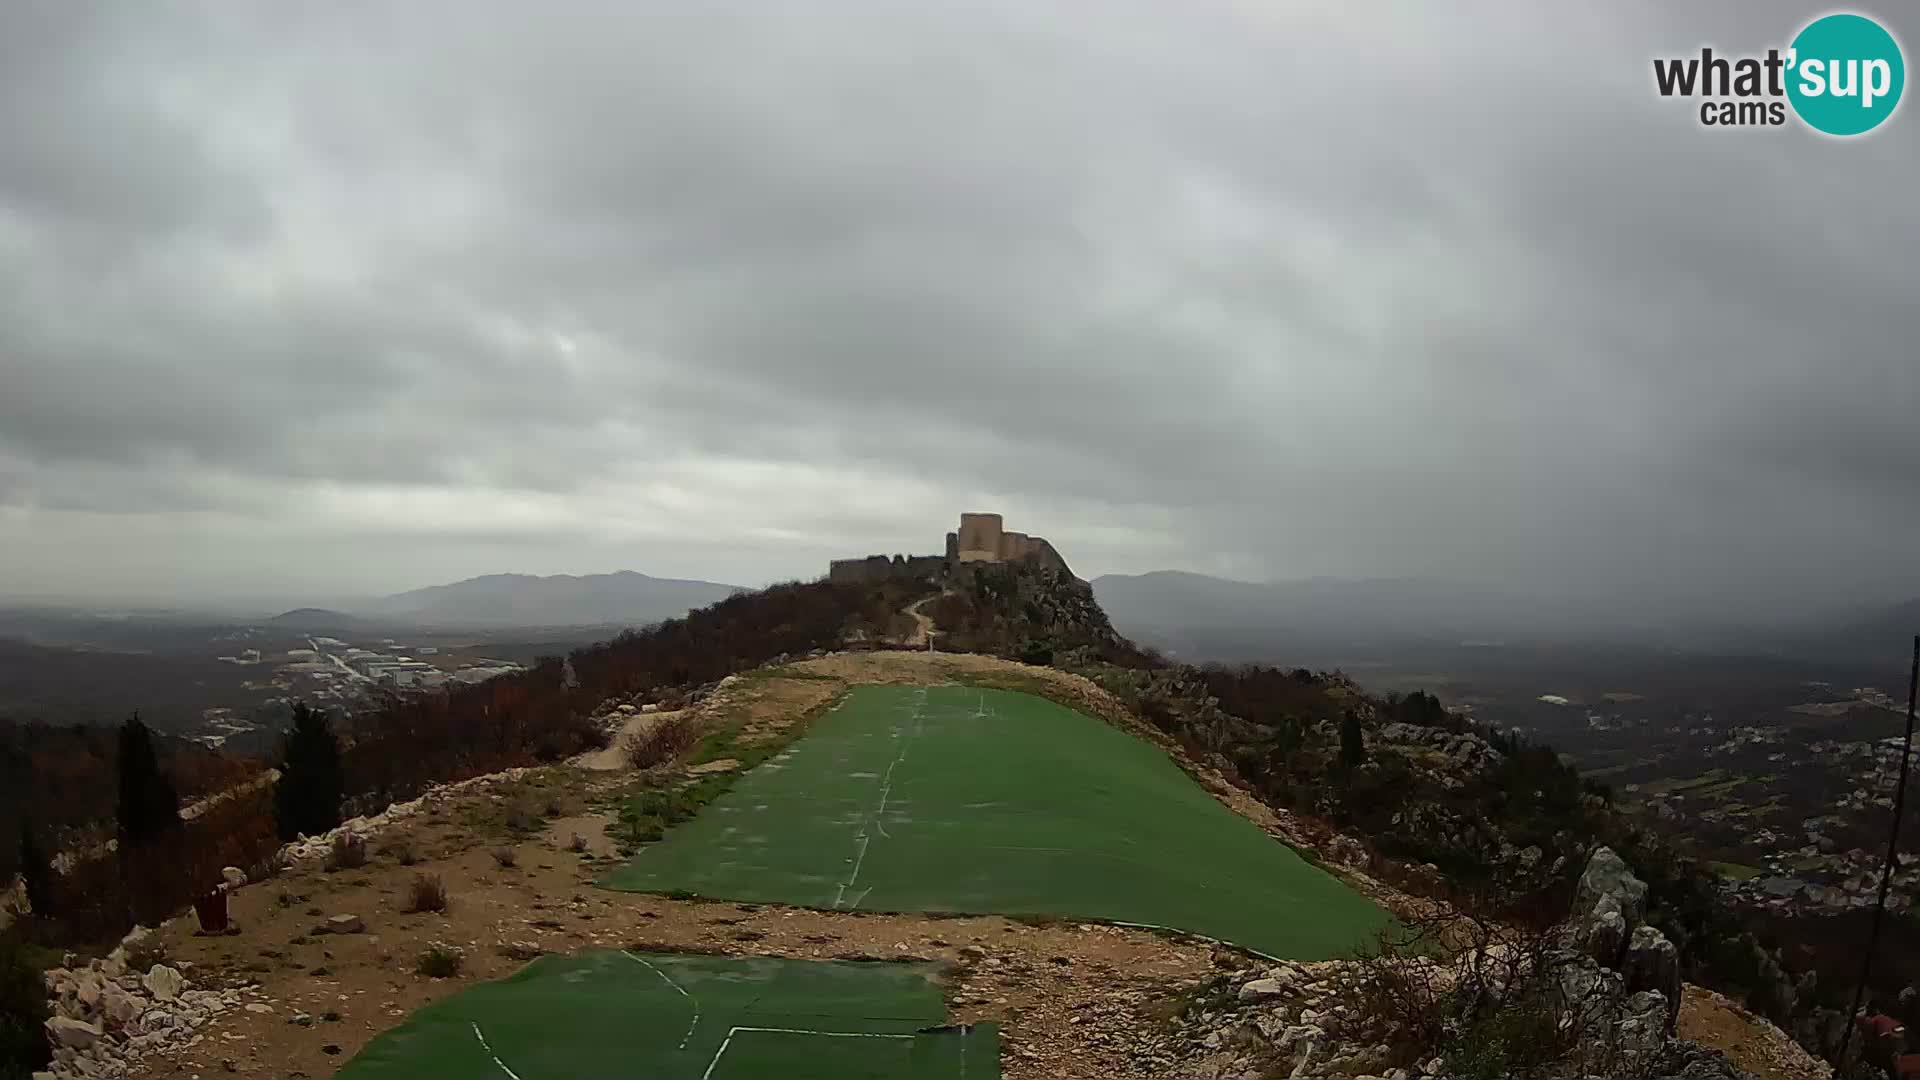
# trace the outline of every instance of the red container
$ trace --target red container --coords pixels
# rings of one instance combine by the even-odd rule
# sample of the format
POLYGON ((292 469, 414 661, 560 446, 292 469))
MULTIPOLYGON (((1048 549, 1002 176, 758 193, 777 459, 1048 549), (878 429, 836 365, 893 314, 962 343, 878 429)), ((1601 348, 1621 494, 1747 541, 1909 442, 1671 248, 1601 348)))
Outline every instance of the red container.
POLYGON ((194 906, 202 932, 210 934, 225 933, 229 924, 227 892, 223 889, 218 889, 195 900, 194 906))

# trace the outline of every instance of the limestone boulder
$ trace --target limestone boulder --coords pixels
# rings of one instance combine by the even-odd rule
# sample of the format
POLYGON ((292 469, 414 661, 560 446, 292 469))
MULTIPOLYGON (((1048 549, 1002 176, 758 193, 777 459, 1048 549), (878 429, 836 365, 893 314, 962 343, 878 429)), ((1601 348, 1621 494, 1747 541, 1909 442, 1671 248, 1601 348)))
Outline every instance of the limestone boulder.
POLYGON ((1661 994, 1667 1007, 1664 1031, 1671 1031, 1677 1021, 1681 992, 1681 972, 1677 948, 1660 930, 1650 925, 1642 925, 1634 930, 1620 966, 1629 993, 1653 992, 1661 994))
POLYGON ((1578 883, 1572 908, 1572 917, 1578 924, 1600 909, 1601 900, 1612 900, 1612 909, 1618 911, 1629 928, 1636 927, 1644 920, 1647 884, 1635 876, 1625 861, 1610 848, 1602 846, 1594 851, 1578 883))
POLYGON ((65 1017, 55 1016, 46 1021, 45 1027, 50 1038, 56 1045, 81 1050, 91 1047, 101 1039, 103 1032, 99 1025, 65 1017))
POLYGON ((163 1001, 174 1001, 187 984, 184 976, 176 969, 164 964, 155 964, 142 979, 142 984, 155 999, 163 1001))

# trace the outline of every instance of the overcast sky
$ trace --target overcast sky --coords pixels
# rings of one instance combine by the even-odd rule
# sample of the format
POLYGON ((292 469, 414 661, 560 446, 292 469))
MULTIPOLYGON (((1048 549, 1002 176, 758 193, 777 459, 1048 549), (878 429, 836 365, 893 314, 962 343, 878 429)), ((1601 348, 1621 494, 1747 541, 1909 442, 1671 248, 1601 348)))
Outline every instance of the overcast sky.
MULTIPOLYGON (((1693 106, 1654 95, 1652 57, 1783 45, 1818 8, 1752 4, 1488 4, 925 2, 106 4, 27 0, 0 5, 0 594, 179 603, 298 604, 409 588, 487 572, 642 571, 750 584, 819 574, 830 555, 936 550, 961 509, 1000 509, 1011 527, 1049 536, 1083 576, 1176 567, 1254 579, 1420 575, 1487 581, 1654 607, 1920 594, 1920 121, 1911 102, 1875 135, 1842 142, 1800 128, 1704 130, 1693 106)), ((1920 24, 1890 5, 1911 64, 1920 24)))

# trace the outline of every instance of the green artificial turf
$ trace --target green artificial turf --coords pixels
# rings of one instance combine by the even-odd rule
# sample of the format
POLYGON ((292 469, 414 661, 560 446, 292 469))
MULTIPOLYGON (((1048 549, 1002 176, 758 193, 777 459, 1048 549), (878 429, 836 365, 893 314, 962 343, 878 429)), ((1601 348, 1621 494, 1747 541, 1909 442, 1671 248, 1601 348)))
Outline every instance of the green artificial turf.
POLYGON ((955 686, 926 687, 858 687, 793 745, 748 773, 694 819, 676 827, 602 882, 610 888, 859 911, 915 911, 1072 917, 1145 924, 1199 933, 1284 958, 1325 959, 1364 945, 1388 921, 1385 912, 1208 795, 1156 747, 1035 695, 955 686))
POLYGON ((583 1080, 644 1077, 720 1080, 784 1080, 807 1077, 990 1080, 998 1077, 998 1030, 991 1025, 949 1028, 933 966, 599 951, 542 958, 508 979, 482 984, 419 1011, 400 1027, 380 1035, 335 1076, 341 1080, 583 1080))

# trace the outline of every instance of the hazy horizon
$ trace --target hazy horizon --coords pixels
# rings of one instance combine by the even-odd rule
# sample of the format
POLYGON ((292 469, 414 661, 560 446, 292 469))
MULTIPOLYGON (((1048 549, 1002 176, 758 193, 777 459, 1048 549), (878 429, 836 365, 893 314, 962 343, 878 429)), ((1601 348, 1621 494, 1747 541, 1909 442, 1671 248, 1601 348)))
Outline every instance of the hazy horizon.
MULTIPOLYGON (((1499 587, 1583 610, 1656 619, 1751 618, 1920 597, 1920 363, 1911 264, 1920 244, 1920 123, 1909 104, 1871 136, 1827 139, 1801 128, 1715 131, 1654 90, 1649 60, 1700 49, 1765 51, 1823 9, 1787 4, 1487 5, 1473 21, 1433 6, 1264 8, 1234 3, 978 4, 511 6, 428 2, 383 6, 26 5, 0 9, 0 597, 226 610, 332 604, 494 573, 638 572, 750 586, 820 575, 831 557, 936 550, 961 510, 990 510, 1055 544, 1082 577, 1175 568, 1243 580, 1419 578, 1499 587)), ((1920 42, 1920 20, 1897 10, 1888 27, 1920 42)))

